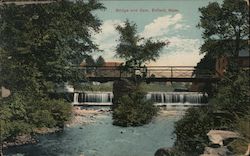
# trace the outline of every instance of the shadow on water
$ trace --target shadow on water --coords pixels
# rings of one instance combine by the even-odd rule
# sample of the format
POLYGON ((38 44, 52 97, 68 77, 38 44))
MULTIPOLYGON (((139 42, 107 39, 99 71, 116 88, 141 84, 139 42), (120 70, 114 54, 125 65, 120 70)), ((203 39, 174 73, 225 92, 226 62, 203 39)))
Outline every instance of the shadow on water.
POLYGON ((27 156, 93 156, 153 156, 156 150, 161 147, 171 147, 174 142, 174 137, 172 133, 174 129, 174 122, 180 118, 178 117, 158 117, 149 124, 141 127, 130 127, 126 128, 114 126, 112 124, 112 120, 111 115, 106 115, 101 118, 97 118, 95 122, 90 124, 68 128, 65 128, 64 132, 41 136, 39 138, 39 143, 32 145, 27 145, 16 147, 10 148, 5 150, 5 154, 8 156, 18 156, 22 155, 27 156))

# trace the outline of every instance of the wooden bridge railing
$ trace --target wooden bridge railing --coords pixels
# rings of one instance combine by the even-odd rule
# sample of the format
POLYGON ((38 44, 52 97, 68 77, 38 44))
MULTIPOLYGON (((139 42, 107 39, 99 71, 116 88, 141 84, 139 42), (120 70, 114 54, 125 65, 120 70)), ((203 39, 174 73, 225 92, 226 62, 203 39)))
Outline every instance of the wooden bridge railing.
POLYGON ((137 68, 135 67, 112 66, 111 66, 86 66, 82 67, 77 67, 88 77, 131 77, 136 75, 137 76, 148 78, 200 78, 212 78, 216 77, 216 75, 213 71, 206 69, 201 70, 197 70, 194 66, 150 66, 137 68))

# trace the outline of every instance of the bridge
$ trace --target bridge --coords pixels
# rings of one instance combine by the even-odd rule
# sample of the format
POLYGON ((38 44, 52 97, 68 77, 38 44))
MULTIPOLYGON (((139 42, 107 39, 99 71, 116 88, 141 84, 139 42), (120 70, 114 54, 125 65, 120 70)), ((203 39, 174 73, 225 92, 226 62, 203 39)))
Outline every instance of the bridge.
POLYGON ((197 69, 193 66, 147 66, 136 68, 136 67, 114 66, 85 66, 83 67, 77 67, 79 70, 83 72, 86 77, 87 81, 105 82, 118 80, 122 78, 133 80, 137 80, 140 79, 145 81, 149 83, 152 82, 203 82, 214 83, 220 80, 220 79, 214 71, 209 70, 205 69, 199 70, 197 69))

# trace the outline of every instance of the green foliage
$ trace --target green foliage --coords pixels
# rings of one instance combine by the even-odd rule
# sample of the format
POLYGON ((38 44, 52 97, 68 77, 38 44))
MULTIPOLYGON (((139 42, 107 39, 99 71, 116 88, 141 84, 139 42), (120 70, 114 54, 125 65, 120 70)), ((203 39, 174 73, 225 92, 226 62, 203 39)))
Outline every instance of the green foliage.
POLYGON ((96 66, 101 66, 105 65, 105 61, 103 57, 101 56, 99 56, 96 61, 96 66))
POLYGON ((225 118, 226 120, 227 118, 230 125, 231 120, 235 121, 238 117, 242 117, 249 113, 250 107, 250 87, 249 85, 250 81, 249 74, 249 70, 245 70, 240 72, 239 71, 239 75, 236 75, 228 73, 227 74, 224 80, 223 79, 220 85, 216 96, 214 100, 213 101, 214 106, 216 110, 224 112, 226 114, 230 114, 229 117, 225 118))
POLYGON ((131 22, 127 20, 124 26, 119 25, 116 28, 120 35, 119 43, 116 48, 116 53, 119 58, 125 59, 127 65, 132 66, 141 66, 143 62, 144 63, 151 61, 155 61, 159 56, 159 53, 163 48, 166 44, 165 42, 157 41, 156 42, 151 39, 145 39, 141 37, 137 34, 137 28, 136 24, 131 22))
POLYGON ((91 32, 99 32, 99 28, 101 24, 100 20, 93 15, 92 12, 104 8, 101 4, 93 0, 86 2, 81 1, 73 2, 63 0, 55 3, 19 6, 11 5, 5 5, 1 6, 0 11, 1 16, 0 23, 1 24, 0 33, 1 39, 0 46, 1 56, 0 54, 1 70, 1 82, 10 89, 29 86, 36 90, 37 86, 48 88, 47 83, 51 81, 55 83, 59 83, 69 81, 75 81, 83 75, 76 69, 67 67, 74 65, 79 65, 85 55, 97 49, 97 45, 92 42, 90 30, 94 30, 91 32), (39 82, 33 82, 35 78, 39 78, 39 82))
POLYGON ((10 97, 1 99, 0 111, 1 137, 3 139, 12 138, 21 133, 28 133, 32 132, 34 128, 41 127, 62 127, 65 121, 69 119, 71 112, 71 105, 60 99, 49 99, 49 93, 53 88, 55 84, 66 82, 75 82, 84 76, 75 68, 69 68, 74 65, 78 66, 85 56, 98 49, 97 45, 91 40, 92 35, 100 31, 101 22, 93 13, 94 10, 104 9, 103 5, 95 0, 85 1, 69 1, 63 0, 54 3, 27 5, 4 5, 0 6, 0 12, 1 16, 0 21, 0 67, 0 86, 4 86, 12 91, 10 97))
POLYGON ((235 140, 231 143, 230 144, 229 146, 228 144, 228 148, 232 150, 232 151, 235 155, 240 156, 242 155, 243 156, 243 154, 247 151, 248 147, 248 142, 245 141, 241 139, 237 139, 235 140))
POLYGON ((241 135, 245 138, 245 141, 249 143, 250 141, 250 132, 249 134, 250 130, 250 114, 248 110, 248 114, 243 117, 236 120, 236 127, 237 131, 239 131, 241 135))
POLYGON ((201 53, 208 53, 212 56, 216 58, 223 56, 227 56, 233 58, 228 62, 230 63, 229 70, 233 69, 233 72, 237 68, 237 64, 236 59, 239 55, 239 51, 247 46, 247 40, 249 40, 249 7, 245 0, 224 0, 223 4, 220 5, 218 2, 211 2, 208 6, 200 8, 199 11, 201 12, 200 21, 198 25, 199 28, 202 28, 203 31, 202 36, 204 40, 204 43, 201 48, 201 53))
POLYGON ((206 40, 211 39, 209 40, 220 39, 224 40, 229 39, 243 39, 244 37, 248 37, 249 31, 249 24, 248 26, 249 20, 249 15, 247 2, 243 0, 224 0, 223 4, 221 5, 217 2, 208 3, 210 4, 206 7, 198 8, 201 13, 200 20, 200 24, 199 22, 198 27, 203 28, 203 32, 202 37, 206 40))
MULTIPOLYGON (((101 83, 98 85, 94 85, 90 83, 88 83, 78 84, 75 88, 76 90, 85 91, 108 91, 112 92, 113 90, 113 84, 112 82, 108 82, 106 83, 101 83)), ((143 82, 140 85, 141 89, 146 92, 160 91, 164 92, 165 91, 173 91, 175 87, 175 86, 171 85, 173 84, 151 83, 147 84, 143 82)))
POLYGON ((56 124, 54 119, 53 118, 51 113, 47 110, 38 110, 36 111, 30 115, 32 118, 32 122, 39 127, 54 127, 56 124))
POLYGON ((198 75, 206 74, 202 72, 206 71, 204 72, 209 72, 214 73, 215 71, 215 67, 216 61, 210 54, 206 54, 200 61, 201 62, 198 62, 195 68, 196 68, 196 69, 193 74, 194 74, 198 77, 200 76, 198 75))
POLYGON ((109 82, 105 83, 101 83, 98 85, 94 85, 90 83, 86 83, 78 84, 75 88, 76 90, 85 91, 108 91, 112 92, 113 88, 113 82, 109 82))
MULTIPOLYGON (((198 62, 195 68, 195 70, 192 74, 196 77, 211 77, 215 75, 216 73, 216 60, 210 53, 206 53, 204 57, 198 62)), ((212 97, 214 93, 214 88, 213 84, 209 83, 205 83, 205 84, 200 83, 199 86, 199 91, 207 93, 209 97, 212 97)))
MULTIPOLYGON (((85 60, 86 66, 95 66, 95 61, 92 56, 88 55, 89 56, 86 56, 85 60)), ((90 73, 94 72, 94 67, 88 67, 86 71, 87 73, 88 74, 92 74, 90 73)))
POLYGON ((191 155, 197 155, 203 152, 204 146, 208 145, 209 141, 206 134, 212 129, 215 128, 216 123, 215 122, 214 118, 210 114, 208 109, 206 108, 197 108, 199 109, 194 108, 190 108, 186 113, 184 117, 178 121, 175 125, 175 130, 174 132, 176 136, 176 139, 175 146, 177 146, 179 150, 191 155))
MULTIPOLYGON (((176 148, 184 152, 188 155, 197 155, 203 152, 203 147, 209 143, 206 135, 209 130, 214 129, 218 129, 231 130, 240 132, 245 139, 249 139, 249 129, 250 89, 250 85, 249 70, 243 71, 239 71, 237 65, 237 58, 240 50, 246 47, 247 41, 242 40, 249 40, 249 8, 244 0, 225 0, 221 5, 217 2, 209 3, 209 5, 198 10, 201 12, 200 21, 197 27, 202 28, 203 32, 202 36, 205 41, 201 48, 202 53, 206 54, 204 59, 197 66, 197 68, 203 68, 210 65, 209 59, 218 58, 222 56, 226 56, 230 58, 229 63, 229 70, 218 86, 214 93, 215 96, 209 101, 210 107, 209 109, 200 108, 196 109, 190 109, 182 119, 176 123, 175 129, 175 133, 177 137, 176 144, 176 148)), ((233 151, 237 151, 242 143, 239 142, 232 145, 233 151)))
POLYGON ((145 92, 154 92, 152 91, 165 92, 172 91, 174 90, 174 86, 170 84, 162 83, 148 83, 150 84, 144 83, 139 84, 141 85, 141 89, 145 92))
POLYGON ((62 127, 64 124, 64 122, 69 120, 71 115, 71 105, 68 104, 70 103, 66 103, 63 99, 58 99, 60 100, 48 100, 46 101, 45 99, 44 103, 48 103, 46 104, 50 106, 46 106, 51 112, 53 117, 56 121, 56 125, 60 127, 62 127))
POLYGON ((0 106, 1 114, 0 118, 1 126, 1 133, 3 140, 10 137, 14 137, 19 134, 32 132, 34 128, 41 127, 62 127, 65 121, 69 120, 71 113, 71 105, 62 100, 56 100, 45 98, 37 97, 37 99, 29 98, 24 95, 20 94, 13 94, 10 98, 4 99, 2 104, 0 106))
MULTIPOLYGON (((204 108, 190 109, 181 120, 176 123, 175 128, 175 133, 177 137, 176 144, 177 148, 186 153, 198 152, 196 154, 203 152, 203 148, 209 143, 206 135, 209 130, 214 129, 220 129, 238 131, 247 140, 249 140, 249 125, 250 117, 249 119, 250 101, 250 88, 249 84, 250 80, 249 75, 249 70, 239 72, 239 75, 233 75, 228 73, 219 86, 214 98, 209 101, 209 109, 204 108)), ((238 145, 231 147, 238 149, 238 145)))
POLYGON ((245 153, 247 151, 248 145, 250 141, 250 116, 249 114, 241 118, 238 118, 235 123, 236 123, 235 126, 236 129, 241 135, 243 137, 235 140, 229 145, 233 152, 237 155, 239 155, 245 153))
MULTIPOLYGON (((152 117, 157 114, 157 108, 154 107, 152 102, 145 99, 146 94, 139 89, 139 84, 132 85, 128 87, 128 86, 123 87, 120 91, 121 86, 116 86, 120 83, 113 83, 117 88, 116 90, 114 87, 113 112, 113 122, 115 125, 126 126, 137 126, 145 124, 151 121, 152 117), (125 95, 128 90, 129 94, 125 95), (136 88, 134 91, 134 87, 136 88)), ((142 65, 150 61, 155 61, 159 56, 160 52, 167 43, 159 41, 154 41, 150 38, 151 39, 145 39, 141 37, 137 34, 137 27, 135 23, 130 22, 126 19, 124 26, 119 25, 115 28, 120 33, 119 43, 116 48, 116 55, 120 58, 125 59, 126 63, 125 66, 120 66, 124 70, 128 70, 125 68, 132 67, 142 67, 142 65)), ((127 84, 133 84, 127 81, 122 85, 127 84)), ((131 75, 135 76, 134 73, 131 75)))
POLYGON ((88 55, 90 56, 86 56, 85 61, 86 65, 89 66, 95 66, 95 61, 92 56, 88 55))
POLYGON ((118 105, 114 108, 113 113, 113 124, 116 125, 127 127, 128 126, 140 126, 149 123, 152 119, 157 113, 158 109, 152 104, 154 103, 150 101, 145 98, 146 93, 143 92, 139 89, 138 89, 118 99, 118 105))

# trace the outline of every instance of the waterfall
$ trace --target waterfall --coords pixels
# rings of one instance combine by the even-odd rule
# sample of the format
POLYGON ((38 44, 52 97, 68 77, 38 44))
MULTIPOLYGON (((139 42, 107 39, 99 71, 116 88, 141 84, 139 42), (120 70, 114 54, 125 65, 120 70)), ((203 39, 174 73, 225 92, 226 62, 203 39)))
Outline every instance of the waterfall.
MULTIPOLYGON (((173 106, 173 107, 178 106, 189 106, 201 105, 205 103, 206 103, 206 95, 196 92, 148 92, 145 98, 149 100, 152 100, 156 105, 173 106)), ((113 93, 111 92, 98 92, 84 91, 86 92, 74 93, 74 104, 78 104, 95 105, 112 105, 113 93)))
POLYGON ((87 91, 85 92, 79 93, 78 100, 79 103, 82 103, 88 105, 110 105, 112 104, 113 94, 112 92, 91 92, 87 91))
POLYGON ((79 93, 74 93, 74 96, 73 101, 74 99, 73 104, 78 104, 79 103, 78 99, 79 101, 79 93))
POLYGON ((148 100, 152 100, 153 102, 162 104, 166 103, 168 104, 172 103, 187 104, 197 105, 199 104, 206 103, 206 93, 205 95, 200 93, 194 92, 149 92, 146 97, 148 100))

